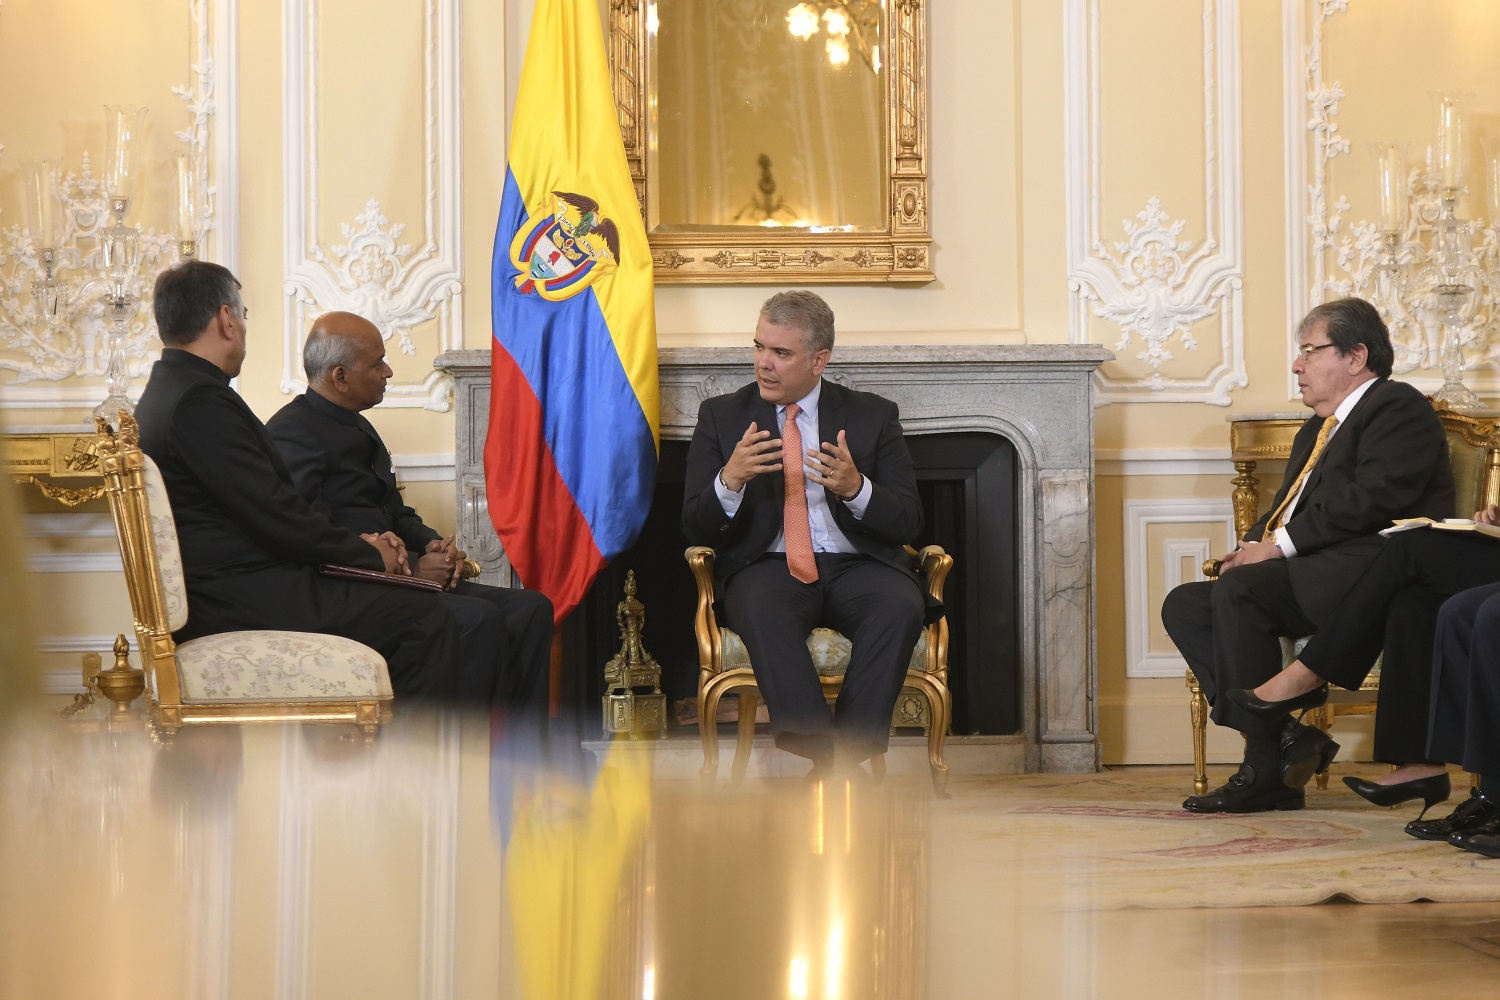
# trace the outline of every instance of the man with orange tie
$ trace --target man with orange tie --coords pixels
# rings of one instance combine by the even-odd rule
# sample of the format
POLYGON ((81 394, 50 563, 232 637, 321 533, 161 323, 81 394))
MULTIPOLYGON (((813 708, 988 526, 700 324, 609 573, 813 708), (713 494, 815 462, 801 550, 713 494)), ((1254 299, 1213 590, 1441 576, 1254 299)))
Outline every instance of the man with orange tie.
POLYGON ((774 294, 762 307, 754 338, 755 383, 703 402, 688 455, 682 527, 690 542, 715 547, 716 594, 727 622, 745 641, 778 747, 827 767, 835 754, 855 762, 885 751, 892 712, 920 629, 943 614, 941 605, 927 600, 903 545, 914 542, 924 523, 913 467, 894 402, 821 379, 834 343, 834 316, 824 300, 809 291, 774 294), (830 714, 805 639, 819 625, 836 629, 852 641, 852 658, 837 701, 830 714))
POLYGON ((1245 711, 1223 695, 1231 689, 1255 689, 1282 668, 1279 638, 1311 635, 1382 549, 1378 532, 1400 516, 1448 517, 1453 513, 1454 491, 1443 427, 1429 402, 1414 387, 1390 379, 1394 354, 1385 323, 1372 305, 1354 297, 1318 305, 1301 321, 1297 333, 1298 349, 1292 368, 1304 403, 1314 411, 1295 437, 1283 482, 1267 511, 1225 559, 1218 581, 1182 584, 1167 595, 1162 611, 1163 623, 1209 698, 1213 721, 1246 735, 1245 761, 1225 785, 1183 803, 1188 811, 1238 813, 1302 808, 1306 781, 1329 764, 1339 747, 1327 735, 1282 713, 1270 718, 1245 711))

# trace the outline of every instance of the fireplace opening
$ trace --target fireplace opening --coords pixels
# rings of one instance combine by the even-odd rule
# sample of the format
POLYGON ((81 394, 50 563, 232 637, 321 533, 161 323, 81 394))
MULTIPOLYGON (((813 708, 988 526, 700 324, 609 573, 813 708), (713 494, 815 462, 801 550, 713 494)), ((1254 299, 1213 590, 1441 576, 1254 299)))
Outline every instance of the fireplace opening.
MULTIPOLYGON (((925 527, 916 546, 937 543, 956 559, 944 592, 949 624, 949 681, 954 700, 953 734, 1001 735, 1019 732, 1021 687, 1017 534, 1017 456, 1012 443, 997 434, 963 432, 907 435, 925 514, 925 527)), ((699 667, 692 623, 697 592, 682 553, 688 543, 679 531, 688 441, 663 440, 654 501, 641 536, 633 546, 602 571, 582 603, 563 625, 562 697, 564 705, 590 718, 600 711, 604 665, 621 645, 615 615, 628 571, 635 571, 638 597, 647 608, 643 644, 661 666, 670 719, 677 722, 672 706, 694 700, 699 667)))

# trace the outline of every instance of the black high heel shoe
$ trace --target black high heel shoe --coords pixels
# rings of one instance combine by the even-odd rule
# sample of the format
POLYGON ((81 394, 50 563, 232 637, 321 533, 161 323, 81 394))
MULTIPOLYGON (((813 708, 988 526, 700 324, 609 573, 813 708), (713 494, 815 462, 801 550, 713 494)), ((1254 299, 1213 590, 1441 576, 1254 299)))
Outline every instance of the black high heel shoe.
POLYGON ((1393 784, 1383 785, 1347 775, 1343 782, 1356 794, 1375 805, 1392 806, 1420 798, 1425 803, 1422 812, 1417 818, 1419 822, 1427 810, 1437 803, 1447 800, 1451 794, 1451 783, 1446 771, 1440 774, 1393 784))
POLYGON ((1298 710, 1309 710, 1320 707, 1327 702, 1329 695, 1329 686, 1325 683, 1319 687, 1303 694, 1279 701, 1266 701, 1258 697, 1249 689, 1234 689, 1227 692, 1228 699, 1238 707, 1250 714, 1261 718, 1274 719, 1298 710))

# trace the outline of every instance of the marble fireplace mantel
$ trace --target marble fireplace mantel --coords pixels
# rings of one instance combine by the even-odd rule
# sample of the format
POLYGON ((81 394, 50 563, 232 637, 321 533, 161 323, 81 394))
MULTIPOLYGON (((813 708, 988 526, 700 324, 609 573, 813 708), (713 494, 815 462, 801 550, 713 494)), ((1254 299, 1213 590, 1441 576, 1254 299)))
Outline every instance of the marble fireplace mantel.
MULTIPOLYGON (((1020 736, 983 739, 1025 746, 1022 755, 1006 757, 1012 770, 1071 772, 1097 770, 1101 760, 1098 738, 1094 592, 1093 371, 1114 355, 1093 345, 915 347, 838 346, 824 377, 895 400, 907 435, 984 431, 1006 437, 1017 451, 1020 646, 1022 671, 1022 731, 1020 736)), ((459 351, 442 354, 434 363, 454 378, 457 416, 456 467, 459 544, 482 562, 488 582, 509 583, 509 568, 488 519, 483 483, 482 455, 489 400, 490 355, 485 351, 459 351)), ((668 348, 660 350, 661 434, 664 439, 690 439, 701 400, 737 388, 753 378, 747 348, 668 348)))

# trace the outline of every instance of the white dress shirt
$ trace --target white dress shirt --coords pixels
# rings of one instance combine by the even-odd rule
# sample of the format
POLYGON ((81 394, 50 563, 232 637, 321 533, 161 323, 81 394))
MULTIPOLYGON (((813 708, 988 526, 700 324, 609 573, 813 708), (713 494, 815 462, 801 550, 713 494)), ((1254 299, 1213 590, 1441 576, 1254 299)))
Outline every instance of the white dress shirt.
MULTIPOLYGON (((1323 449, 1319 455, 1319 462, 1327 452, 1329 444, 1341 429, 1355 406, 1362 397, 1378 379, 1371 378, 1349 393, 1336 409, 1333 416, 1338 422, 1330 431, 1325 440, 1323 449)), ((1272 538, 1287 558, 1294 558, 1298 553, 1284 525, 1276 529, 1272 538)), ((1311 469, 1286 507, 1287 512, 1295 512, 1301 496, 1312 477, 1311 469)))
MULTIPOLYGON (((804 457, 804 486, 814 552, 853 553, 859 551, 837 526, 823 486, 807 478, 804 457)), ((804 452, 809 449, 817 450, 821 444, 818 420, 818 409, 822 383, 821 379, 810 393, 797 403, 799 411, 796 421, 802 440, 804 452)), ((724 484, 721 474, 715 478, 715 490, 725 514, 732 519, 737 513, 744 495, 744 485, 738 493, 730 491, 724 484)), ((872 496, 873 487, 869 476, 864 476, 860 490, 852 499, 843 502, 855 519, 862 519, 872 496)), ((785 531, 778 533, 769 551, 785 552, 785 531)), ((778 433, 784 426, 787 406, 776 406, 778 433)), ((782 464, 794 460, 794 456, 784 455, 782 464)), ((769 474, 784 475, 783 471, 769 474)))

